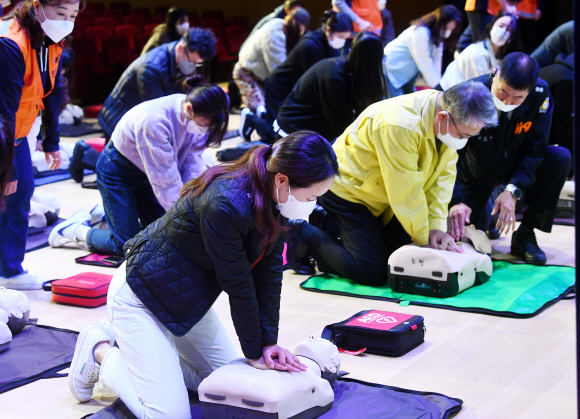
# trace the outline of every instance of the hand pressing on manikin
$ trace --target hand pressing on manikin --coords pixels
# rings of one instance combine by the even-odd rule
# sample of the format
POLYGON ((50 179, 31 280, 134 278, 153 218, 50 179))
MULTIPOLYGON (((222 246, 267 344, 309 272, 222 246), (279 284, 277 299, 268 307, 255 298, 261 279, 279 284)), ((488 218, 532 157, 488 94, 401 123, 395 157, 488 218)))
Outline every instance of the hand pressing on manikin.
POLYGON ((290 351, 277 345, 270 345, 263 348, 262 356, 258 359, 249 359, 250 364, 255 368, 267 370, 272 369, 293 372, 306 371, 307 366, 301 363, 298 358, 293 355, 290 351))
POLYGON ((451 236, 440 230, 431 230, 429 233, 429 244, 422 247, 428 247, 434 249, 443 250, 460 253, 464 253, 465 252, 461 247, 457 246, 454 240, 451 236))

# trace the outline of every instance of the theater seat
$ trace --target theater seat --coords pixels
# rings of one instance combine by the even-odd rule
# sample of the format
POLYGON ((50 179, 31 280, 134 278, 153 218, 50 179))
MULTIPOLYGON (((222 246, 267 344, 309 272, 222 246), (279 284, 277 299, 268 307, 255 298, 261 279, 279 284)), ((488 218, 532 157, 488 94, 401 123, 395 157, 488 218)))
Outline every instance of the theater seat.
POLYGON ((102 40, 106 37, 112 35, 113 33, 112 29, 99 26, 95 26, 86 29, 84 34, 86 38, 93 39, 95 42, 96 47, 98 52, 101 53, 103 52, 102 40))
POLYGON ((151 36, 144 33, 142 34, 138 34, 135 38, 135 42, 136 52, 139 56, 140 55, 148 41, 150 37, 151 36))
POLYGON ((159 26, 159 23, 150 23, 144 27, 143 34, 148 35, 146 36, 150 37, 154 29, 158 26, 159 26))
MULTIPOLYGON (((99 17, 95 18, 94 22, 94 26, 98 26, 112 29, 118 24, 116 19, 114 17, 110 16, 101 16, 103 17, 99 17)), ((75 21, 75 25, 76 27, 76 23, 75 21)))
POLYGON ((236 55, 238 54, 243 43, 249 35, 249 31, 248 27, 239 25, 237 26, 229 26, 225 28, 226 39, 229 53, 232 55, 236 55))
POLYGON ((103 48, 105 57, 108 65, 125 68, 132 63, 136 56, 129 44, 127 37, 122 35, 116 35, 114 36, 103 38, 103 48))
POLYGON ((116 23, 118 24, 122 24, 122 17, 124 16, 124 12, 120 9, 108 9, 110 10, 105 10, 103 13, 103 17, 105 17, 109 16, 115 18, 116 23))
POLYGON ((149 23, 148 22, 145 16, 141 15, 128 15, 130 16, 125 16, 123 17, 123 21, 125 25, 132 25, 136 27, 139 31, 139 33, 143 32, 145 25, 149 23))
POLYGON ((121 36, 125 37, 131 50, 131 51, 135 51, 135 36, 141 32, 133 25, 120 25, 115 28, 115 33, 117 36, 121 36))

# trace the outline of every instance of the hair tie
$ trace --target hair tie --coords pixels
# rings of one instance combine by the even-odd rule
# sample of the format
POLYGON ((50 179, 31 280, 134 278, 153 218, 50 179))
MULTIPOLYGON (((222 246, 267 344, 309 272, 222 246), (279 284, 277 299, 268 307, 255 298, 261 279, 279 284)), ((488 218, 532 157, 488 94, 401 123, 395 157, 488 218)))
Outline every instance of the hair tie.
POLYGON ((266 154, 271 155, 273 151, 273 147, 271 143, 269 146, 268 144, 268 149, 266 154))

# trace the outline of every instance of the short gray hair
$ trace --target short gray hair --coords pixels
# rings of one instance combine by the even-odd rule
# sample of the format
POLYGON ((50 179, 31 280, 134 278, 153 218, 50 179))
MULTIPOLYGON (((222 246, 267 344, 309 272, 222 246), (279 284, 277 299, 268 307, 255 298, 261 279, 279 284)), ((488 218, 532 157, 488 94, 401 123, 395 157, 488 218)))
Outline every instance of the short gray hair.
POLYGON ((497 126, 498 122, 497 112, 490 89, 482 83, 469 80, 455 85, 444 92, 442 104, 443 109, 451 113, 452 115, 459 124, 471 126, 482 125, 485 127, 497 126))

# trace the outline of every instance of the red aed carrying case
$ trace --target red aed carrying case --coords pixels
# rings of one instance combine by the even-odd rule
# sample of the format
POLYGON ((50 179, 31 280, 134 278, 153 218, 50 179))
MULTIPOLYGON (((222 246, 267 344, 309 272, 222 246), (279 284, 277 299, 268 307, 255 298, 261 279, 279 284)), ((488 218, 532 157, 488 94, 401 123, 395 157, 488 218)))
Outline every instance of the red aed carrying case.
POLYGON ((363 352, 396 357, 404 355, 424 342, 425 331, 424 320, 423 316, 374 310, 364 310, 343 321, 326 326, 321 337, 335 343, 341 352, 357 355, 363 352))
POLYGON ((58 303, 62 303, 85 307, 97 307, 106 304, 108 288, 113 275, 108 275, 96 273, 82 273, 71 277, 63 279, 48 281, 43 285, 44 291, 52 291, 52 300, 58 303))

